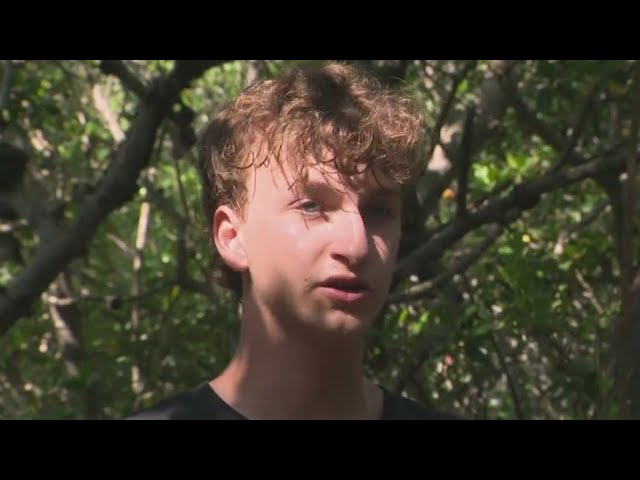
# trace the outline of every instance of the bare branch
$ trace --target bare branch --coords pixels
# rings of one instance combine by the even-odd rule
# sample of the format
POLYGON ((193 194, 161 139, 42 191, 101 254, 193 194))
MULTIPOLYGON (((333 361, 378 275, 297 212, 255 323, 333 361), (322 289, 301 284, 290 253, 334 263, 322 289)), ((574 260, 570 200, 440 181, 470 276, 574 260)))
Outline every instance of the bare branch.
POLYGON ((598 301, 593 289, 583 276, 579 269, 575 270, 576 277, 585 290, 584 296, 587 297, 599 315, 604 315, 604 309, 598 301))
MULTIPOLYGON (((84 317, 75 302, 56 301, 61 297, 68 299, 73 297, 70 276, 64 271, 51 285, 47 293, 43 294, 44 300, 48 305, 50 316, 54 326, 54 331, 59 345, 62 358, 67 374, 73 378, 79 377, 87 357, 86 349, 82 341, 82 321, 84 317)), ((98 415, 99 397, 96 385, 89 382, 81 393, 84 405, 84 418, 94 418, 98 415)))
MULTIPOLYGON (((150 213, 150 203, 145 201, 141 205, 135 244, 135 255, 133 261, 133 278, 132 295, 137 296, 141 294, 142 286, 142 275, 143 253, 147 235, 147 230, 150 213)), ((131 385, 133 393, 137 395, 141 394, 144 388, 142 383, 139 363, 134 354, 131 369, 131 385)), ((135 303, 131 311, 131 342, 136 343, 138 339, 140 324, 140 312, 139 305, 135 303)))
POLYGON ((107 237, 107 238, 111 239, 117 246, 119 249, 125 253, 133 258, 135 256, 135 252, 132 248, 127 245, 125 241, 114 234, 108 232, 107 237))
MULTIPOLYGON (((54 330, 60 347, 67 374, 73 377, 77 377, 80 373, 81 364, 83 363, 85 353, 80 341, 79 329, 80 317, 80 313, 74 303, 53 302, 49 302, 49 312, 54 326, 54 330)), ((46 298, 56 298, 62 295, 68 296, 70 292, 62 289, 61 278, 53 283, 46 298)))
POLYGON ((245 87, 248 87, 259 79, 260 70, 259 65, 260 60, 248 60, 247 65, 247 70, 245 80, 245 87))
POLYGON ((174 287, 176 284, 174 280, 167 280, 160 283, 154 287, 142 292, 141 291, 134 295, 127 297, 119 297, 119 299, 122 304, 129 303, 138 303, 143 300, 145 300, 156 294, 161 292, 164 290, 174 287))
POLYGON ((179 281, 174 278, 160 282, 155 286, 137 295, 126 296, 112 295, 83 295, 78 297, 72 296, 58 296, 49 292, 42 294, 47 304, 54 305, 65 306, 84 301, 97 301, 105 303, 111 308, 118 308, 127 303, 137 303, 147 299, 163 291, 177 286, 187 291, 201 294, 208 297, 211 297, 211 290, 207 287, 206 283, 191 279, 183 279, 183 281, 179 281))
POLYGON ((115 141, 119 144, 125 137, 123 132, 119 125, 117 116, 110 107, 107 99, 100 85, 96 83, 93 87, 92 92, 92 96, 95 108, 102 117, 115 141))

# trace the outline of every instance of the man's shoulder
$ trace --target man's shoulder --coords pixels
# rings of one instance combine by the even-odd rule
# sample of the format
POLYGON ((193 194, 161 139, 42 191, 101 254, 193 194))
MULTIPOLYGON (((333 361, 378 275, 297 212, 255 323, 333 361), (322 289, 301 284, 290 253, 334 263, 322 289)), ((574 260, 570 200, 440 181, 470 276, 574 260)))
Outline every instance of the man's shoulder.
POLYGON ((195 401, 195 390, 189 390, 171 396, 162 400, 151 407, 135 413, 125 418, 128 420, 171 420, 188 418, 195 401))
POLYGON ((463 420, 463 418, 455 414, 448 412, 428 407, 410 398, 394 393, 387 389, 383 388, 384 400, 384 406, 382 420, 463 420))
POLYGON ((128 420, 200 420, 233 419, 236 417, 235 413, 228 408, 217 396, 206 382, 193 389, 176 394, 165 399, 151 407, 135 413, 125 418, 128 420))

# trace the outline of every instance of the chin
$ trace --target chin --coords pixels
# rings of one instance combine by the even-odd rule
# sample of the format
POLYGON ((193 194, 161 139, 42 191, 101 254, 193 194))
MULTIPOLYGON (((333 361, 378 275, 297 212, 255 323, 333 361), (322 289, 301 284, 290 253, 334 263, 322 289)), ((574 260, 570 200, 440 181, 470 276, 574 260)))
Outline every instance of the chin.
POLYGON ((322 330, 328 333, 342 334, 345 335, 361 333, 362 332, 371 325, 372 321, 369 316, 361 314, 356 314, 351 312, 339 310, 333 310, 319 318, 314 323, 322 330))

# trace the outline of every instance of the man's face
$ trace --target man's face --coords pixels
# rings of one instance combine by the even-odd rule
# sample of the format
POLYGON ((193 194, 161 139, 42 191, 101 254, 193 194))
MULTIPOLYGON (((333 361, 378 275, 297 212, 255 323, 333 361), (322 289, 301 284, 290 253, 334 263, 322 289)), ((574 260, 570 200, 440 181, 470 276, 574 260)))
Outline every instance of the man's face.
MULTIPOLYGON (((335 171, 327 168, 310 167, 307 181, 299 181, 291 188, 294 178, 290 170, 260 166, 247 182, 247 201, 244 220, 239 231, 246 254, 249 276, 247 301, 253 301, 261 310, 269 313, 285 328, 309 327, 326 331, 356 331, 370 324, 381 309, 391 282, 401 231, 401 204, 399 192, 382 188, 371 172, 355 175, 346 186, 335 171)), ((381 183, 385 180, 377 175, 381 183)))

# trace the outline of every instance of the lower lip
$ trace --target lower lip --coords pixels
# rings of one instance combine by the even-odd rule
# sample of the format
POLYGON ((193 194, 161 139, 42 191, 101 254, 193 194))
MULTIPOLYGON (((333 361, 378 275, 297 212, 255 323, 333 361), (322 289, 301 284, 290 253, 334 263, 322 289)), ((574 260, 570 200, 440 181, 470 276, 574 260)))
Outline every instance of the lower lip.
POLYGON ((347 303, 353 303, 361 301, 368 297, 370 292, 366 290, 361 290, 356 292, 352 291, 343 290, 330 287, 320 287, 320 288, 326 296, 335 301, 347 303))

